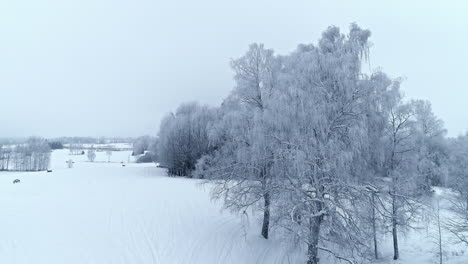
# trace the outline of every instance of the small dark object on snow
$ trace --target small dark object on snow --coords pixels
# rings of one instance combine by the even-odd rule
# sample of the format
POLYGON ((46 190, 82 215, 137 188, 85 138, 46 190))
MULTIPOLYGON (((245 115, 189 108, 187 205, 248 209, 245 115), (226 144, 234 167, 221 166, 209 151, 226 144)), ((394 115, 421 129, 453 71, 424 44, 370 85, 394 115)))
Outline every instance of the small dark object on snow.
POLYGON ((13 184, 20 183, 20 180, 19 179, 15 179, 13 182, 13 184))
POLYGON ((125 167, 127 165, 123 164, 122 163, 122 167, 125 167))
POLYGON ((52 172, 52 170, 47 170, 47 174, 48 173, 52 172))

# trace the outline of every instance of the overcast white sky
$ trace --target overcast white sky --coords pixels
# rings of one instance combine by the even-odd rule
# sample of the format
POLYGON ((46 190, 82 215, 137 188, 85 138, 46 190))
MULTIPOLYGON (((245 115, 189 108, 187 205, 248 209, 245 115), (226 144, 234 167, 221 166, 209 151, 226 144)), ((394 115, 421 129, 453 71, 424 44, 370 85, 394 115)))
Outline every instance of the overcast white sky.
POLYGON ((352 21, 372 31, 371 68, 380 67, 393 77, 403 76, 407 78, 402 88, 408 97, 427 99, 432 102, 435 113, 444 120, 450 136, 455 136, 468 129, 468 50, 468 5, 463 1, 344 1, 317 0, 299 1, 260 1, 246 0, 226 1, 88 0, 5 0, 0 3, 0 137, 38 135, 49 137, 66 135, 113 136, 133 136, 156 133, 161 117, 185 101, 195 100, 217 106, 233 87, 232 74, 228 65, 229 59, 241 56, 251 42, 261 42, 280 53, 290 52, 300 43, 316 42, 323 30, 330 25, 336 25, 346 31, 352 21))

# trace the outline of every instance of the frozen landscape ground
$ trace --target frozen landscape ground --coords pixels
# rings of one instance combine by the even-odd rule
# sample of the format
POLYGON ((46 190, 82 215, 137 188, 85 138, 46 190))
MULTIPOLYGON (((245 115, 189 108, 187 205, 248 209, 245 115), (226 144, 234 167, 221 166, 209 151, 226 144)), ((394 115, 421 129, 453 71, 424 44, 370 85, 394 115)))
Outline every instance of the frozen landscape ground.
POLYGON ((40 172, 29 173, 15 172, 0 172, 0 263, 58 263, 96 264, 111 263, 287 263, 287 254, 275 242, 265 241, 254 230, 246 236, 239 217, 221 211, 218 204, 211 202, 208 190, 193 180, 166 177, 163 169, 156 168, 153 164, 127 164, 123 168, 119 162, 128 160, 129 152, 114 152, 111 158, 115 163, 107 163, 107 157, 104 152, 98 152, 95 163, 86 162, 86 156, 69 156, 67 149, 52 153, 52 173, 40 172), (74 168, 68 169, 66 162, 70 157, 75 161, 74 168), (15 178, 22 179, 20 184, 11 183, 15 178))
MULTIPOLYGON (((86 155, 68 156, 68 150, 53 151, 51 166, 53 172, 0 172, 0 263, 18 264, 37 263, 51 264, 72 263, 80 264, 129 263, 267 263, 305 263, 305 259, 299 250, 292 250, 273 237, 265 241, 259 234, 260 229, 253 216, 249 225, 243 225, 240 217, 221 210, 221 205, 210 200, 209 185, 201 185, 199 180, 166 177, 164 169, 156 168, 154 164, 127 164, 124 168, 120 163, 129 161, 130 151, 114 152, 108 164, 105 152, 98 152, 95 163, 86 162, 86 155), (70 170, 65 161, 71 158, 76 162, 70 170), (11 183, 16 178, 22 181, 18 184, 11 183)), ((401 260, 395 262, 391 260, 391 250, 390 237, 383 242, 382 263, 416 264, 425 263, 436 263, 435 248, 427 231, 435 228, 423 228, 402 238, 401 260)), ((446 263, 455 264, 468 263, 468 257, 464 255, 463 248, 447 245, 446 263)), ((327 257, 322 256, 323 263, 333 263, 327 257)))

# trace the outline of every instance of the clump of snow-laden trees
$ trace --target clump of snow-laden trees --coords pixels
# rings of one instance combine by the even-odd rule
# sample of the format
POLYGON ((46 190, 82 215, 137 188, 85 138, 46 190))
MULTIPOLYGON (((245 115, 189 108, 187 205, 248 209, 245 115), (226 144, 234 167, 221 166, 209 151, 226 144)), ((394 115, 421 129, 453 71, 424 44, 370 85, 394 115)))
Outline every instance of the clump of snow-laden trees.
POLYGON ((137 137, 133 143, 133 149, 132 154, 133 156, 145 154, 145 151, 151 150, 150 149, 151 142, 154 142, 154 138, 153 140, 150 136, 144 135, 146 136, 137 137))
POLYGON ((158 141, 157 138, 153 138, 147 135, 136 138, 133 143, 133 147, 132 156, 137 156, 136 161, 138 163, 148 163, 152 162, 157 161, 157 145, 158 141))
POLYGON ((450 177, 448 181, 448 186, 453 190, 456 195, 455 198, 451 202, 451 208, 453 215, 446 224, 447 228, 453 235, 457 237, 460 242, 468 246, 468 133, 455 139, 450 139, 449 144, 450 153, 449 160, 449 172, 450 177))
POLYGON ((195 167, 197 160, 209 152, 210 148, 208 131, 207 128, 209 124, 215 121, 215 114, 214 110, 208 107, 200 105, 196 103, 188 103, 180 106, 175 113, 171 113, 162 120, 158 137, 157 153, 159 162, 167 167, 170 175, 185 176, 190 176, 195 167))
POLYGON ((350 263, 378 258, 378 242, 385 232, 392 233, 395 260, 399 258, 398 234, 407 229, 421 214, 421 200, 430 193, 430 186, 447 183, 447 155, 444 124, 433 114, 429 102, 418 100, 405 100, 400 90, 400 79, 390 79, 384 72, 363 73, 362 67, 369 55, 369 32, 352 23, 349 33, 343 35, 337 27, 329 27, 316 44, 301 44, 289 55, 279 55, 259 44, 252 44, 245 55, 231 62, 236 84, 234 89, 219 108, 214 109, 193 103, 183 105, 174 113, 169 114, 161 123, 157 146, 159 162, 168 167, 170 174, 204 178, 215 184, 212 196, 223 200, 226 208, 246 214, 249 209, 261 212, 262 220, 261 235, 266 239, 274 229, 277 233, 289 232, 307 253, 307 264, 317 264, 322 253, 350 263))
POLYGON ((50 162, 50 155, 51 151, 50 147, 48 143, 45 139, 36 137, 30 137, 25 143, 13 145, 0 146, 0 171, 40 171, 47 170, 50 162))

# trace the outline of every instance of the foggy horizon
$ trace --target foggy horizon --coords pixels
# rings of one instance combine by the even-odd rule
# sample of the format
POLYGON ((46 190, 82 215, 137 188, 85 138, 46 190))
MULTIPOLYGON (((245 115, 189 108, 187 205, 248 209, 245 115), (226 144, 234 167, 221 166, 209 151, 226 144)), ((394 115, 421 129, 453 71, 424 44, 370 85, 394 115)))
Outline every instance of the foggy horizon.
POLYGON ((336 25, 345 33, 352 22, 372 31, 369 67, 373 70, 381 68, 393 78, 404 77, 402 89, 408 98, 425 99, 431 102, 435 114, 443 120, 450 136, 461 135, 468 127, 468 116, 463 114, 467 71, 468 52, 465 47, 468 37, 461 33, 468 25, 463 12, 468 6, 461 1, 454 1, 450 4, 426 1, 381 3, 366 1, 338 4, 334 1, 256 2, 244 1, 222 4, 215 1, 165 3, 157 1, 141 0, 128 2, 94 1, 50 1, 9 2, 0 4, 0 60, 1 112, 8 114, 2 115, 0 137, 25 137, 33 135, 48 137, 73 136, 101 136, 134 137, 146 134, 155 136, 162 117, 183 102, 195 101, 217 107, 234 86, 233 73, 229 66, 230 59, 239 57, 247 50, 250 43, 259 42, 281 54, 289 54, 301 43, 316 43, 327 26, 336 25))

